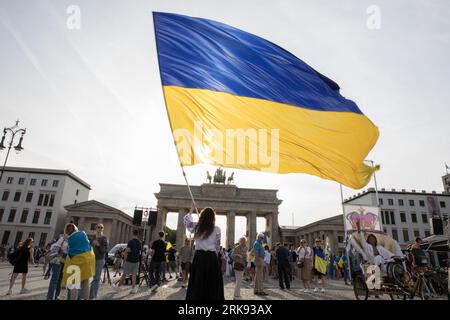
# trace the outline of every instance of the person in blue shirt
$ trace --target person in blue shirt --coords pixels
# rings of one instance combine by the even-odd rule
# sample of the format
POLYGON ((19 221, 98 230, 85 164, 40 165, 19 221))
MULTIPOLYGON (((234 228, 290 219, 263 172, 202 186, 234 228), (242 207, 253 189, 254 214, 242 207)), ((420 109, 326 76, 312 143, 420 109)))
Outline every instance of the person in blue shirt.
POLYGON ((262 242, 264 238, 264 234, 258 234, 252 250, 255 258, 256 273, 255 277, 254 294, 257 295, 267 295, 263 289, 264 267, 264 256, 265 252, 263 247, 262 242))

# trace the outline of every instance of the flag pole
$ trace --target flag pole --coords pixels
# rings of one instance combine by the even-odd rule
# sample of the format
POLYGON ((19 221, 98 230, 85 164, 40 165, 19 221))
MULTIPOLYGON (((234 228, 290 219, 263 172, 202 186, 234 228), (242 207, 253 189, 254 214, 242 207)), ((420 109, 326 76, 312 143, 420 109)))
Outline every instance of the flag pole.
POLYGON ((340 189, 341 201, 341 205, 342 209, 344 226, 345 240, 345 245, 344 252, 346 252, 347 259, 347 264, 348 276, 351 284, 352 281, 351 270, 350 258, 348 250, 349 236, 345 227, 345 218, 344 201, 342 184, 340 182, 340 189))

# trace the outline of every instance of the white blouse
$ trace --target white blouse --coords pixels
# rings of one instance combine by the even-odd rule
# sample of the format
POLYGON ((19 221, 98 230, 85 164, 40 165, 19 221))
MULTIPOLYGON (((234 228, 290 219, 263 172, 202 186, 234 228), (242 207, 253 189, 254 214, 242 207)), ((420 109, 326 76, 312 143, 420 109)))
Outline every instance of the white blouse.
MULTIPOLYGON (((221 231, 219 227, 215 225, 213 232, 206 238, 201 238, 194 236, 195 246, 195 250, 199 250, 219 252, 220 248, 221 235, 221 231)), ((193 222, 193 218, 190 213, 184 216, 184 223, 187 229, 192 233, 193 233, 198 222, 193 222)))

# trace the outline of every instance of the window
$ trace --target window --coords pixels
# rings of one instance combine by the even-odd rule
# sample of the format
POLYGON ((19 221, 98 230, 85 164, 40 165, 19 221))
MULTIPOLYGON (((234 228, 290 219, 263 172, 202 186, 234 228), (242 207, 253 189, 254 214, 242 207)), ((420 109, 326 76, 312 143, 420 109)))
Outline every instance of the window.
POLYGON ((423 214, 421 215, 422 217, 422 222, 426 224, 428 223, 428 218, 427 214, 423 214))
POLYGON ((411 218, 413 223, 417 223, 417 217, 416 213, 411 213, 411 218))
POLYGON ((379 200, 379 204, 380 206, 383 205, 383 200, 381 197, 379 200))
POLYGON ((429 230, 425 230, 425 237, 429 237, 431 234, 429 230))
POLYGON ((397 241, 398 241, 398 233, 397 229, 392 229, 392 238, 397 241))
POLYGON ((80 195, 79 194, 79 189, 77 189, 76 192, 76 196, 80 195))
POLYGON ((342 236, 338 236, 338 243, 343 243, 344 241, 344 237, 342 236))
POLYGON ((383 211, 385 210, 381 211, 382 217, 382 223, 385 224, 391 224, 390 221, 389 211, 383 211))
POLYGON ((30 238, 34 239, 35 236, 35 232, 29 232, 28 238, 30 238))
POLYGON ((446 208, 446 203, 444 201, 440 201, 440 207, 442 208, 446 208))
POLYGON ((388 199, 388 205, 392 206, 393 204, 394 206, 394 202, 393 199, 388 199))
POLYGON ((7 180, 7 184, 12 184, 13 182, 13 177, 8 177, 7 180))
POLYGON ((408 229, 403 229, 403 238, 404 242, 408 242, 409 240, 409 234, 408 229))
POLYGON ((39 196, 38 202, 38 206, 48 206, 52 207, 54 204, 54 199, 55 195, 51 193, 40 193, 39 196))
POLYGON ((48 212, 47 210, 44 220, 44 224, 49 225, 51 220, 52 215, 52 211, 50 209, 48 212))
POLYGON ((74 200, 74 204, 77 204, 77 200, 74 200))
POLYGON ((391 224, 395 224, 395 220, 394 211, 390 211, 391 224))
POLYGON ((39 246, 41 247, 45 246, 47 237, 47 233, 41 233, 40 239, 39 242, 39 246))
POLYGON ((32 186, 36 185, 36 179, 31 179, 30 182, 31 187, 32 186))
POLYGON ((20 219, 20 223, 26 223, 28 215, 29 210, 27 209, 23 209, 22 214, 20 219))
POLYGON ((28 203, 32 201, 33 196, 33 192, 31 190, 29 193, 28 191, 25 202, 29 202, 28 203))
POLYGON ((403 199, 399 199, 398 202, 399 206, 404 206, 404 200, 403 199))
POLYGON ((43 179, 41 182, 41 186, 45 187, 46 185, 47 187, 48 180, 47 179, 43 179))
POLYGON ((13 222, 15 218, 16 210, 17 209, 13 208, 11 210, 10 208, 10 213, 8 217, 8 222, 13 222))
POLYGON ((57 188, 59 184, 59 180, 53 180, 52 186, 57 188))
POLYGON ((45 194, 44 197, 43 206, 47 206, 49 201, 49 194, 45 194))
POLYGON ((16 202, 20 201, 21 193, 21 191, 16 191, 15 195, 14 196, 14 201, 16 202))
POLYGON ((383 228, 383 231, 386 235, 387 233, 387 229, 385 228, 383 228))
POLYGON ((415 231, 414 229, 414 238, 420 237, 420 231, 416 229, 415 231))
POLYGON ((9 197, 9 193, 11 193, 7 190, 6 189, 3 193, 2 198, 3 201, 7 201, 9 197))
POLYGON ((18 184, 20 185, 24 185, 25 179, 26 178, 21 177, 20 179, 19 177, 19 181, 18 184))
POLYGON ((4 208, 0 208, 0 223, 2 219, 4 214, 4 208))
POLYGON ((96 229, 96 225, 98 224, 95 223, 91 223, 90 225, 90 229, 91 231, 95 231, 96 229))
POLYGON ((415 204, 414 200, 409 200, 409 206, 415 206, 415 204))
POLYGON ((45 195, 41 193, 40 195, 39 193, 38 206, 41 206, 43 201, 44 196, 45 195))
POLYGON ((33 224, 37 224, 39 220, 40 212, 40 210, 35 210, 32 221, 33 224))
POLYGON ((22 231, 18 231, 16 234, 16 237, 14 243, 14 247, 17 247, 19 243, 22 239, 23 233, 22 231))
POLYGON ((0 244, 5 245, 7 245, 9 241, 8 242, 9 238, 11 232, 9 230, 5 230, 5 231, 2 238, 2 243, 0 244))
POLYGON ((406 222, 406 216, 405 212, 400 212, 400 216, 401 222, 406 222))
POLYGON ((419 206, 421 207, 425 207, 425 201, 423 200, 419 200, 419 206))

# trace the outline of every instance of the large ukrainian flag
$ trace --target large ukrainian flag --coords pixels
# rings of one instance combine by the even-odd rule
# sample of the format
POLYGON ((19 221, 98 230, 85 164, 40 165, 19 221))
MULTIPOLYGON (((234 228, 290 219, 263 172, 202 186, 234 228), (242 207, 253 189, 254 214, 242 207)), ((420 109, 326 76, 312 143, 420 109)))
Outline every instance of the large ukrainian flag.
POLYGON ((160 71, 166 105, 173 134, 182 165, 206 163, 227 167, 270 171, 280 173, 301 172, 336 181, 355 189, 364 187, 369 181, 374 169, 362 163, 378 139, 378 129, 360 110, 356 104, 340 95, 338 85, 284 49, 262 38, 224 24, 214 21, 175 14, 153 12, 154 22, 160 71))

